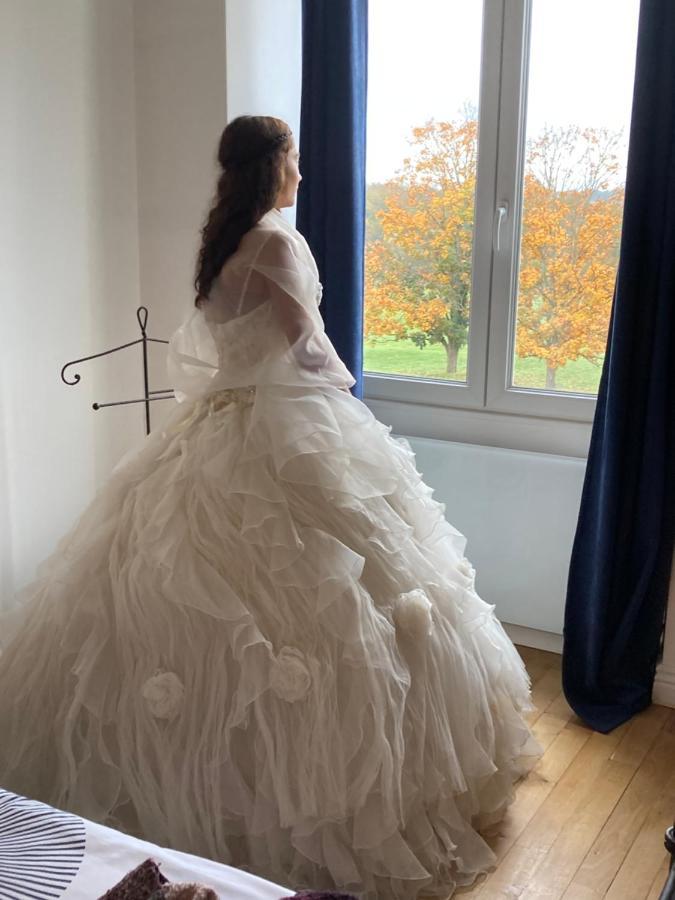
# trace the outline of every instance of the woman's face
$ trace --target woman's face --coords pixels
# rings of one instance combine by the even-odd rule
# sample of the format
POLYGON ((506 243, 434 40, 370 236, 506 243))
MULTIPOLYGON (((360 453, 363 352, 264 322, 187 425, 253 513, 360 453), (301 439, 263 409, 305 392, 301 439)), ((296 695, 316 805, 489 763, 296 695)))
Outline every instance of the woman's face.
POLYGON ((284 176, 283 185, 277 199, 276 208, 292 207, 294 205, 299 184, 302 179, 299 169, 299 152, 295 144, 295 141, 291 138, 290 146, 287 152, 283 175, 284 176))

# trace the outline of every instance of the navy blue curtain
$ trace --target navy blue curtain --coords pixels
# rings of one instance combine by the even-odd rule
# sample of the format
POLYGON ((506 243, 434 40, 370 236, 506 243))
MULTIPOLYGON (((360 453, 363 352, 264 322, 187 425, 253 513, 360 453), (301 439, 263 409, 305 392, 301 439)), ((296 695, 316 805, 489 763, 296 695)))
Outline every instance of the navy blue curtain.
POLYGON ((297 227, 305 237, 316 259, 324 288, 321 310, 328 334, 342 359, 358 381, 353 391, 361 397, 362 364, 365 201, 365 167, 368 0, 303 0, 303 54, 300 147, 303 179, 298 198, 297 227))
POLYGON ((640 15, 622 239, 612 315, 569 578, 564 634, 563 685, 570 705, 583 720, 599 731, 608 732, 649 704, 661 640, 675 530, 675 4, 672 0, 642 0, 640 15))

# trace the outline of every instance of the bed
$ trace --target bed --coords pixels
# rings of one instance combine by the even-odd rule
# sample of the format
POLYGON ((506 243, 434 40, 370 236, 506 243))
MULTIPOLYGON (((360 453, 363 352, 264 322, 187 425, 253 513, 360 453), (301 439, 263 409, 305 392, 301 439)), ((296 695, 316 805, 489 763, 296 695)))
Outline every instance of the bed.
POLYGON ((14 794, 0 788, 0 900, 94 900, 116 884, 129 872, 149 858, 159 863, 162 873, 172 882, 199 882, 211 888, 221 900, 275 900, 292 895, 292 891, 231 867, 132 838, 122 833, 14 794))

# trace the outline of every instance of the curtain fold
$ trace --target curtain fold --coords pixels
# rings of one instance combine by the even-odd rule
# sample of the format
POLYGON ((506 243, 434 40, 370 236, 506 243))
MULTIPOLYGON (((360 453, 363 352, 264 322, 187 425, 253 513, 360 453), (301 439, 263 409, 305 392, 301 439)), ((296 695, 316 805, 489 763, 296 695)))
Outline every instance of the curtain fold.
POLYGON ((321 308, 327 332, 340 356, 356 379, 355 393, 361 397, 362 386, 363 301, 365 220, 365 166, 368 0, 303 0, 303 54, 300 145, 303 180, 298 198, 297 227, 307 240, 317 262, 324 290, 321 308))
POLYGON ((649 704, 660 647, 675 532, 675 50, 675 4, 670 0, 642 0, 640 15, 621 249, 608 341, 569 576, 564 632, 563 685, 568 701, 577 714, 598 731, 608 732, 649 704))

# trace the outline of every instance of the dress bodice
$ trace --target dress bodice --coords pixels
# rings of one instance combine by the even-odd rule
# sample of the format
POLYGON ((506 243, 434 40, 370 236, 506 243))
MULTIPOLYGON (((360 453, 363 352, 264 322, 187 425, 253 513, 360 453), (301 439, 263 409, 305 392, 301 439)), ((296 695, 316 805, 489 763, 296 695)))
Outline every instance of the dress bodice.
POLYGON ((271 210, 243 237, 237 250, 226 262, 202 308, 193 310, 171 340, 169 350, 169 374, 178 399, 195 398, 214 391, 245 386, 288 385, 331 385, 343 388, 351 386, 353 379, 337 355, 325 332, 319 309, 322 290, 316 263, 305 240, 277 210, 271 210))

